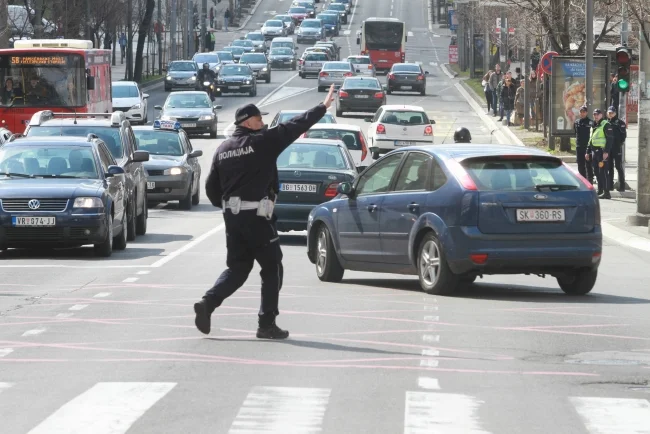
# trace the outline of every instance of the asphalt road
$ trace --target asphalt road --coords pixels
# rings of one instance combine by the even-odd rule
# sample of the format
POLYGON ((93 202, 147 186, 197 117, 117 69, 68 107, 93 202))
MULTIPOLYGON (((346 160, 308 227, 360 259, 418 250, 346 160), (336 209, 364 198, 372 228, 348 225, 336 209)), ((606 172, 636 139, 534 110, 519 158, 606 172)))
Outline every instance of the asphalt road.
MULTIPOLYGON (((254 337, 259 299, 258 268, 254 269, 246 285, 213 314, 213 333, 206 338, 194 328, 192 307, 225 266, 225 240, 221 212, 204 200, 191 211, 179 211, 173 203, 150 211, 149 233, 107 259, 93 258, 89 248, 50 252, 10 251, 0 256, 0 428, 1 433, 300 433, 650 433, 650 321, 647 277, 650 255, 606 242, 598 284, 588 297, 565 297, 553 279, 533 276, 489 276, 455 297, 431 297, 419 291, 416 278, 349 271, 341 284, 320 283, 305 254, 305 238, 300 232, 282 235, 285 271, 278 324, 291 331, 290 339, 280 342, 258 341, 254 337)), ((460 117, 473 133, 486 130, 478 117, 435 63, 445 58, 448 38, 429 35, 425 0, 359 0, 348 37, 339 37, 344 53, 355 49, 354 31, 364 17, 394 15, 412 25, 407 54, 429 66, 428 96, 390 96, 389 103, 419 104, 435 115, 437 141, 447 138, 460 117)), ((261 103, 271 116, 281 109, 309 108, 325 96, 315 90, 315 81, 280 72, 269 85, 261 84, 257 98, 228 96, 221 99, 220 130, 227 129, 236 107, 250 101, 261 103)), ((249 23, 251 29, 264 20, 264 11, 285 11, 289 3, 283 0, 265 0, 249 23)), ((213 140, 193 139, 194 148, 203 149, 202 166, 206 174, 214 151, 223 138, 213 140)), ((163 91, 149 91, 151 107, 165 100, 163 91)), ((359 117, 340 122, 363 123, 359 117)))

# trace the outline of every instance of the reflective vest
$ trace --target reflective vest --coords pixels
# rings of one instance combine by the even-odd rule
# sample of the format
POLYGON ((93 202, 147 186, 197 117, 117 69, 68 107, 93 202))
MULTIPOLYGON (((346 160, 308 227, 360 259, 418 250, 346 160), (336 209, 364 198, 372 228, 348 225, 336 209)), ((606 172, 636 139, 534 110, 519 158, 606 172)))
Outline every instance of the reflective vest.
POLYGON ((606 136, 604 131, 604 127, 608 124, 608 121, 602 120, 598 127, 593 128, 592 134, 590 140, 590 145, 595 148, 604 148, 606 145, 606 136))

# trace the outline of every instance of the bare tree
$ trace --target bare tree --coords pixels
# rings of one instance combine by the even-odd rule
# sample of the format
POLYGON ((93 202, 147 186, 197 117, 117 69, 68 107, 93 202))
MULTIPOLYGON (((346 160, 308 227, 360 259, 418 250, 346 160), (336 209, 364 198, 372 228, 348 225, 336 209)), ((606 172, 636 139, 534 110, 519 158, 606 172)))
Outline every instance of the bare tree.
MULTIPOLYGON (((628 9, 630 13, 634 18, 638 27, 644 38, 643 38, 650 49, 650 3, 646 0, 628 0, 628 9)), ((639 43, 643 43, 640 40, 639 43)))
POLYGON ((8 0, 0 0, 0 48, 9 48, 9 40, 11 33, 11 28, 8 21, 8 0))
POLYGON ((143 17, 138 30, 138 39, 137 43, 135 64, 133 77, 136 82, 140 82, 142 78, 143 60, 144 45, 148 34, 150 33, 152 18, 155 6, 155 0, 146 0, 146 2, 143 17))

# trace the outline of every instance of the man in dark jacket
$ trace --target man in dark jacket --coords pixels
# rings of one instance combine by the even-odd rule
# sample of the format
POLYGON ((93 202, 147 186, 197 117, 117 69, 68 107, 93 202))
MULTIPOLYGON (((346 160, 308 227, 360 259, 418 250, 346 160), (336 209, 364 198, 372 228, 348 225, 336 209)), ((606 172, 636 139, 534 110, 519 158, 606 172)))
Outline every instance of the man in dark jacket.
POLYGON ((622 156, 624 143, 627 136, 625 123, 617 117, 617 107, 613 106, 609 106, 607 115, 609 124, 613 127, 614 137, 614 141, 609 159, 608 172, 608 184, 610 188, 614 189, 614 170, 616 170, 618 175, 618 192, 625 192, 625 177, 622 156))
POLYGON ((593 155, 594 169, 597 178, 599 199, 611 199, 610 191, 611 187, 608 183, 607 168, 609 163, 608 162, 614 143, 614 134, 613 127, 604 118, 602 109, 595 109, 593 113, 594 119, 592 127, 592 132, 588 147, 587 153, 593 155))
POLYGON ((587 148, 589 144, 591 133, 592 120, 588 116, 588 110, 586 106, 582 106, 580 109, 580 117, 574 121, 574 129, 576 136, 576 159, 579 173, 592 184, 594 180, 594 169, 591 160, 591 155, 587 155, 587 148))
POLYGON ((266 128, 262 120, 262 114, 255 105, 249 104, 237 110, 235 123, 237 127, 232 136, 221 144, 215 153, 210 172, 206 181, 206 194, 214 206, 222 208, 226 228, 227 268, 199 302, 194 305, 196 327, 204 334, 210 333, 211 313, 244 284, 256 260, 261 267, 262 289, 262 301, 258 316, 259 324, 256 337, 266 339, 286 339, 290 332, 281 329, 274 323, 278 313, 278 300, 283 278, 282 256, 273 208, 279 189, 279 182, 276 160, 285 149, 322 118, 333 101, 334 86, 332 85, 324 102, 296 117, 271 129, 266 128))

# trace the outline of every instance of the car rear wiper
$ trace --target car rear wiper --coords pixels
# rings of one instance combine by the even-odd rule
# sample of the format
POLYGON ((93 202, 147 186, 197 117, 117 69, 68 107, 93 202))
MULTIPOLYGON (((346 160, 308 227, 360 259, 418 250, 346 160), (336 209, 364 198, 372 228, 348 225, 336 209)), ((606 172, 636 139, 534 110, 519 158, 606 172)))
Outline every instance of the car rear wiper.
POLYGON ((542 189, 548 189, 552 191, 576 190, 578 187, 574 185, 556 184, 539 184, 535 185, 535 187, 538 191, 542 191, 542 189))
POLYGON ((0 174, 10 177, 31 178, 35 177, 34 176, 34 175, 25 174, 23 173, 6 172, 0 174))
POLYGON ((45 178, 50 178, 69 179, 80 179, 80 178, 76 176, 66 175, 60 175, 46 174, 44 175, 37 175, 38 177, 45 178))

